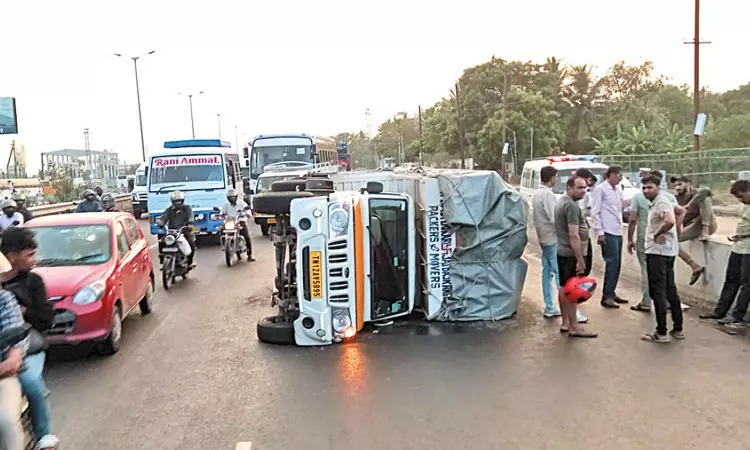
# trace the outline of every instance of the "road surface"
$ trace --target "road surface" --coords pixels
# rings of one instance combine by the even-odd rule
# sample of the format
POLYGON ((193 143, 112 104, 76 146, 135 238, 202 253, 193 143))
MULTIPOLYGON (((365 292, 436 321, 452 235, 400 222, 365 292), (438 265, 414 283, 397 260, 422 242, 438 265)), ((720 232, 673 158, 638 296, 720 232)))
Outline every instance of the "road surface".
MULTIPOLYGON (((85 346, 53 350, 47 370, 56 427, 64 448, 77 450, 122 449, 216 450, 241 448, 268 449, 622 449, 747 448, 750 436, 747 406, 750 401, 748 341, 740 336, 731 337, 696 319, 697 311, 688 312, 685 341, 662 345, 640 342, 639 337, 654 327, 652 316, 624 309, 604 310, 594 301, 584 307, 600 339, 576 341, 558 333, 558 322, 541 318, 540 262, 532 250, 527 252, 530 270, 517 318, 492 324, 452 324, 400 323, 377 334, 363 334, 353 343, 322 348, 279 347, 260 344, 255 337, 255 321, 273 312, 268 304, 274 267, 271 243, 253 231, 257 261, 227 268, 217 246, 198 249, 197 269, 186 282, 179 281, 168 293, 158 289, 153 315, 126 319, 121 352, 112 357, 100 357, 85 346)), ((621 296, 636 299, 637 286, 630 284, 618 290, 621 296)))

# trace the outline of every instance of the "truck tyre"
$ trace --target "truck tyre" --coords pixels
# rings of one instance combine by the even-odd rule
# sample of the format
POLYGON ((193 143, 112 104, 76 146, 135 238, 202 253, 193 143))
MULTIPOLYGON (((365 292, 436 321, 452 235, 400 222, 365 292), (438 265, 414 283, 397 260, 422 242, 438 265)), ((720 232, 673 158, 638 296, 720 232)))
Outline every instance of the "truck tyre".
POLYGON ((283 180, 277 181, 271 184, 271 192, 282 192, 303 191, 305 188, 305 180, 301 179, 293 179, 291 180, 283 180))
POLYGON ((334 184, 332 180, 325 178, 312 178, 306 180, 305 186, 305 190, 319 190, 334 191, 334 184))
POLYGON ((262 214, 289 214, 290 210, 290 204, 293 199, 301 198, 312 197, 312 193, 301 191, 292 191, 288 192, 270 192, 256 195, 253 200, 255 211, 262 214))
POLYGON ((272 344, 287 345, 292 345, 296 344, 294 336, 294 327, 292 322, 285 322, 283 316, 271 316, 262 318, 257 324, 257 336, 261 342, 272 344))

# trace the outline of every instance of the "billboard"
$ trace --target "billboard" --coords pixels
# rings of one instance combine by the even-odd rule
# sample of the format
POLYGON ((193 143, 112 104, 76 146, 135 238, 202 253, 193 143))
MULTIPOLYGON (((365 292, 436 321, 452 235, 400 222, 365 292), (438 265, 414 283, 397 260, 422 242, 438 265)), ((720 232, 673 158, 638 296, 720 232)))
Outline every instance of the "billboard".
POLYGON ((5 134, 18 134, 16 109, 15 98, 11 97, 0 97, 0 135, 5 134))

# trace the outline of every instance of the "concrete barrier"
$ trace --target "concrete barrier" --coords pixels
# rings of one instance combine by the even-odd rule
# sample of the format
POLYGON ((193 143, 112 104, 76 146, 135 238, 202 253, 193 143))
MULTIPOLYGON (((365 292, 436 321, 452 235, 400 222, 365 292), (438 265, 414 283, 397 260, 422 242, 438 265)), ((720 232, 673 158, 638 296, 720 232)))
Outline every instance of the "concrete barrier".
MULTIPOLYGON (((71 213, 75 211, 76 207, 79 202, 68 202, 37 206, 29 208, 34 217, 39 217, 67 213, 71 213)), ((115 198, 117 208, 127 212, 132 212, 133 211, 131 194, 117 194, 115 198)))
MULTIPOLYGON (((678 257, 675 264, 676 281, 680 295, 688 304, 706 307, 713 307, 717 302, 724 282, 727 265, 732 245, 724 238, 712 238, 707 243, 696 240, 682 243, 683 247, 697 263, 705 267, 704 275, 692 286, 688 286, 692 270, 678 257)), ((635 254, 631 255, 627 252, 627 224, 623 230, 623 251, 621 277, 633 282, 640 283, 640 267, 635 254)), ((534 251, 541 251, 533 224, 533 215, 529 213, 527 233, 529 240, 528 248, 534 251)), ((596 237, 592 231, 592 240, 594 252, 593 267, 603 273, 604 263, 600 248, 596 243, 596 237)))

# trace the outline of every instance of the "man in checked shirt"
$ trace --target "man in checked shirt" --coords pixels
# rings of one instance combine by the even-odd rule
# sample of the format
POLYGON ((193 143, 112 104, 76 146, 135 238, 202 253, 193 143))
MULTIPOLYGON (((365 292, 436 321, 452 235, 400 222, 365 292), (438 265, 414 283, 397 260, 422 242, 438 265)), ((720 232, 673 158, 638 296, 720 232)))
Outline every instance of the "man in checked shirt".
MULTIPOLYGON (((22 450, 24 446, 24 435, 20 420, 21 400, 22 402, 21 388, 17 377, 23 368, 23 361, 28 345, 28 337, 19 344, 2 352, 0 359, 0 448, 11 450, 22 450)), ((23 326, 25 324, 20 306, 13 294, 9 291, 2 289, 0 293, 0 332, 11 328, 23 326)), ((4 280, 12 268, 5 256, 0 253, 0 280, 4 280)))

